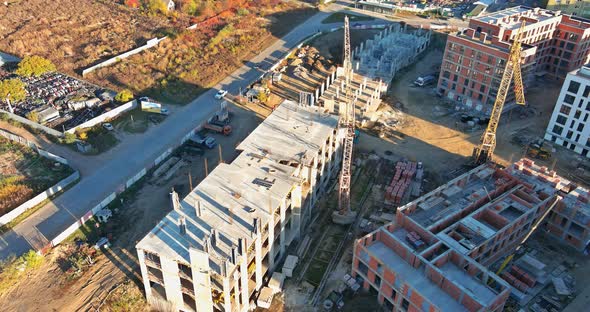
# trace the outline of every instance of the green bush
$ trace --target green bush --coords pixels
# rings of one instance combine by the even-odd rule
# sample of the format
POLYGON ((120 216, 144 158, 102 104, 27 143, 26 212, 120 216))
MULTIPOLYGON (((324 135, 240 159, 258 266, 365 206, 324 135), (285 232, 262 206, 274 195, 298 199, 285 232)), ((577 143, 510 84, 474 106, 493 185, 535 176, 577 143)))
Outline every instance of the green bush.
POLYGON ((74 144, 72 143, 76 142, 76 135, 68 132, 67 131, 64 135, 64 136, 63 140, 65 144, 74 144))
POLYGON ((35 269, 39 267, 43 264, 44 257, 32 250, 30 250, 22 256, 25 263, 27 269, 35 269))
POLYGON ((22 59, 17 68, 16 73, 17 74, 24 77, 37 76, 37 77, 49 72, 55 71, 56 69, 55 65, 49 60, 39 56, 27 56, 22 59))
POLYGON ((39 116, 37 112, 35 111, 30 111, 30 112, 26 114, 26 118, 34 122, 38 123, 39 121, 39 116))
POLYGON ((128 89, 123 89, 125 90, 121 90, 115 97, 115 100, 121 103, 125 103, 131 101, 134 97, 133 92, 128 89))

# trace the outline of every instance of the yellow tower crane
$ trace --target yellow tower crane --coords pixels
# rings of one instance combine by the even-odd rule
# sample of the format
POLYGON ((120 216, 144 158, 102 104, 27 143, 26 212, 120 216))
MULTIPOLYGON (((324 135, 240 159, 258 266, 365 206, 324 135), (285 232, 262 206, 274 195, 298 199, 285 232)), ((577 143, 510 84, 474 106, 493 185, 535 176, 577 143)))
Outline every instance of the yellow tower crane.
POLYGON ((517 104, 525 105, 524 92, 520 65, 521 59, 521 40, 525 26, 525 21, 522 21, 521 25, 516 34, 513 42, 510 48, 509 54, 502 77, 498 91, 491 114, 489 122, 487 127, 481 138, 479 146, 475 147, 473 152, 473 156, 475 164, 481 164, 490 161, 492 158, 496 144, 496 132, 498 127, 510 84, 514 76, 514 91, 517 104))

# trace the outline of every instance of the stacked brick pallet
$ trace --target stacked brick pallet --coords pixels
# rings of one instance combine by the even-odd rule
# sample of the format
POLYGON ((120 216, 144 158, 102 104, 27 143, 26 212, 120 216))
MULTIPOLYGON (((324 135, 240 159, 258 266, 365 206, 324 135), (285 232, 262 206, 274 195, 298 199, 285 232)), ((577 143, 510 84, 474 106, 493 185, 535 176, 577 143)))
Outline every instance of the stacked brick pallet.
POLYGON ((403 197, 405 193, 408 189, 416 172, 416 162, 401 162, 397 162, 394 176, 389 184, 386 188, 385 197, 386 201, 392 202, 396 204, 400 204, 403 197))
POLYGON ((523 270, 517 266, 512 266, 510 272, 506 271, 502 273, 501 277, 514 287, 522 292, 526 292, 530 288, 535 286, 536 280, 523 270))

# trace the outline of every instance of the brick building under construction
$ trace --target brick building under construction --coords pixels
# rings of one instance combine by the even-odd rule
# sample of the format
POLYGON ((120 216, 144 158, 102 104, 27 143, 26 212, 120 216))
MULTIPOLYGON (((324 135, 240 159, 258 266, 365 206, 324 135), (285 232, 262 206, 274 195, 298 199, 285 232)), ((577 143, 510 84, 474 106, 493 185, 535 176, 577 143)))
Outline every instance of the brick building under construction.
MULTIPOLYGON (((521 67, 525 87, 537 77, 543 76, 564 79, 567 73, 580 67, 590 61, 590 20, 562 14, 558 11, 554 11, 518 6, 471 19, 466 30, 449 36, 446 45, 437 88, 437 93, 463 105, 468 108, 486 112, 490 110, 494 102, 508 55, 511 42, 520 26, 522 21, 526 22, 522 38, 523 46, 521 67)), ((514 97, 510 92, 507 102, 512 101, 514 97)))
POLYGON ((501 278, 488 269, 491 264, 510 254, 542 216, 548 212, 547 216, 540 228, 580 251, 587 251, 590 240, 590 207, 588 190, 556 175, 554 171, 535 165, 533 161, 524 158, 506 169, 499 169, 490 164, 483 165, 468 172, 427 194, 399 208, 394 221, 359 239, 355 242, 352 270, 353 276, 362 278, 365 290, 372 288, 379 293, 378 300, 391 311, 453 311, 501 311, 511 291, 524 291, 534 282, 518 267, 503 272, 501 278))

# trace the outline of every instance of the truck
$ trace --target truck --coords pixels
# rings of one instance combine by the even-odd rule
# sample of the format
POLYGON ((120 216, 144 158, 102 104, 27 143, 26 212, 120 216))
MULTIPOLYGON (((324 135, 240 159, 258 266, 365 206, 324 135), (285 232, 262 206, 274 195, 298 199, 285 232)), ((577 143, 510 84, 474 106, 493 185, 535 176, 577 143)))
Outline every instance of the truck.
POLYGON ((210 118, 208 122, 202 128, 207 129, 215 132, 220 133, 226 136, 230 135, 232 131, 232 127, 230 125, 226 125, 220 124, 214 122, 213 118, 210 118))
POLYGON ((141 97, 139 99, 142 111, 161 114, 164 115, 169 115, 169 111, 168 109, 163 107, 162 104, 156 102, 152 100, 147 97, 141 97))
POLYGON ((414 81, 414 85, 421 87, 423 87, 433 83, 436 79, 434 75, 426 75, 428 76, 419 77, 414 81))
POLYGON ((197 135, 193 136, 189 139, 189 140, 201 146, 203 146, 209 149, 213 149, 216 145, 216 141, 214 138, 207 136, 204 137, 197 135))

